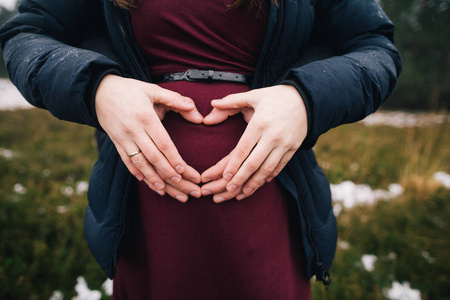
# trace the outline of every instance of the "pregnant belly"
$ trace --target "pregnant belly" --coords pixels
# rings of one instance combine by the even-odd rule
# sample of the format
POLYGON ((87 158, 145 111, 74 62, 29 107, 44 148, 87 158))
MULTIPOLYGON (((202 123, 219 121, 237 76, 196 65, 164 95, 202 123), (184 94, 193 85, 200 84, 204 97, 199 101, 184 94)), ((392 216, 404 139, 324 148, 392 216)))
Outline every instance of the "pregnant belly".
MULTIPOLYGON (((247 125, 241 114, 230 117, 225 121, 217 125, 207 126, 203 124, 194 124, 187 121, 180 115, 172 112, 169 112, 162 122, 182 157, 186 162, 200 173, 212 166, 228 154, 235 148, 247 125)), ((248 91, 248 87, 242 84, 228 83, 216 83, 194 82, 179 81, 161 84, 162 87, 175 91, 183 95, 193 99, 200 113, 205 117, 212 109, 211 100, 220 99, 229 94, 248 91)))

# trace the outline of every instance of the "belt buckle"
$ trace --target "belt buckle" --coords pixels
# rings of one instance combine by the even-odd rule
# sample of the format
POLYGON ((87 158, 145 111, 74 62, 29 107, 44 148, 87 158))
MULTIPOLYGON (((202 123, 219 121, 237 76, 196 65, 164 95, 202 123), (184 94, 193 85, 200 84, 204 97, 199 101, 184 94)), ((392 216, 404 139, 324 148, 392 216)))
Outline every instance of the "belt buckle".
POLYGON ((214 71, 212 70, 202 70, 194 69, 190 69, 185 72, 184 76, 183 76, 186 81, 195 81, 204 80, 211 81, 213 78, 214 71))

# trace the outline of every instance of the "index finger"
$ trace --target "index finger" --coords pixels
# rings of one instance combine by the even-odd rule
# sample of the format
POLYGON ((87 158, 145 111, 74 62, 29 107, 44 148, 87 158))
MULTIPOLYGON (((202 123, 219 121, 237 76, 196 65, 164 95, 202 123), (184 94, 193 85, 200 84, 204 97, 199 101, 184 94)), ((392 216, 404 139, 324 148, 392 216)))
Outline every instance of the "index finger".
POLYGON ((248 157, 253 149, 261 138, 261 132, 255 124, 255 123, 250 122, 244 132, 238 143, 235 148, 230 154, 228 163, 223 173, 223 178, 229 182, 237 172, 243 163, 248 157))
MULTIPOLYGON (((156 113, 154 112, 140 117, 140 121, 144 124, 144 128, 146 133, 150 138, 153 143, 159 151, 165 158, 172 167, 180 174, 184 172, 186 167, 186 164, 183 159, 182 159, 168 133, 165 129, 156 113)), ((151 163, 155 165, 156 169, 161 168, 165 164, 161 157, 157 159, 155 158, 151 163)))

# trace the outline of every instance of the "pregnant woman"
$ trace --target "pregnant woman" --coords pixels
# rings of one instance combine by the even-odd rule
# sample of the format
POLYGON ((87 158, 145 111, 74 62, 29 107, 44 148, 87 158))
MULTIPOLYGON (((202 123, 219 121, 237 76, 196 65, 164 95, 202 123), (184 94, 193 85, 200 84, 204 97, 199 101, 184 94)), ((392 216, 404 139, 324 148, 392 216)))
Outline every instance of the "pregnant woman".
POLYGON ((361 1, 207 0, 192 1, 168 0, 65 1, 24 0, 19 8, 20 14, 1 27, 0 36, 11 79, 32 104, 47 109, 59 118, 97 127, 100 154, 91 177, 85 231, 89 246, 106 274, 114 280, 114 299, 310 299, 309 279, 314 275, 327 286, 330 282, 329 272, 336 245, 336 229, 328 183, 316 162, 311 149, 321 134, 338 125, 356 121, 375 111, 392 91, 401 68, 399 55, 392 43, 393 26, 375 0, 361 1), (325 49, 333 55, 313 60, 307 49, 325 49))

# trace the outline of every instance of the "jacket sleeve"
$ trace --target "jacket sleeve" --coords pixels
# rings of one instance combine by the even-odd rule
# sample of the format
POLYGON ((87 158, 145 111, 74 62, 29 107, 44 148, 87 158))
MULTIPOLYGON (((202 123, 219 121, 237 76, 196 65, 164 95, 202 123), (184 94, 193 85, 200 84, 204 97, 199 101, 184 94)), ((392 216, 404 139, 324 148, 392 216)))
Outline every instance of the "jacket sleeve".
POLYGON ((105 56, 95 52, 79 48, 84 38, 104 24, 101 4, 101 0, 23 0, 19 7, 19 14, 5 24, 0 30, 0 40, 3 50, 6 64, 11 80, 27 100, 35 106, 49 110, 52 114, 58 118, 83 124, 100 127, 96 118, 94 98, 96 88, 103 76, 109 73, 120 73, 120 65, 105 56))
POLYGON ((309 126, 307 136, 301 148, 312 148, 320 135, 332 128, 342 124, 354 122, 362 119, 377 109, 393 90, 402 67, 401 58, 393 43, 393 25, 375 0, 325 0, 317 2, 315 28, 313 34, 313 38, 326 44, 331 50, 335 56, 306 64, 297 68, 290 69, 283 81, 292 84, 297 87, 304 99, 308 112, 309 126))

